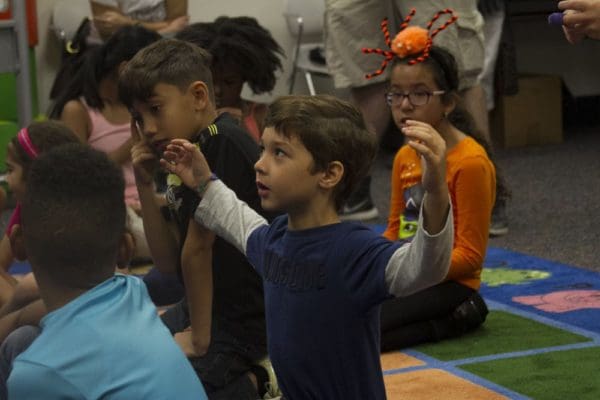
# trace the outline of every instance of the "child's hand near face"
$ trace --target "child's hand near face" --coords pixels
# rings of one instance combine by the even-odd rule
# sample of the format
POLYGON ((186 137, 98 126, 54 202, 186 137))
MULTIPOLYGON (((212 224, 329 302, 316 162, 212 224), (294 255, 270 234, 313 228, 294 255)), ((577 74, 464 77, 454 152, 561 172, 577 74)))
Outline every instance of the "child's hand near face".
POLYGON ((196 190, 200 185, 209 181, 211 175, 211 171, 205 158, 197 146, 184 139, 173 139, 166 149, 160 161, 161 166, 171 173, 177 174, 184 184, 190 188, 196 190))
POLYGON ((131 126, 132 141, 131 154, 131 160, 134 170, 137 185, 138 184, 149 185, 153 184, 153 178, 158 164, 154 152, 142 135, 135 119, 131 119, 131 126))

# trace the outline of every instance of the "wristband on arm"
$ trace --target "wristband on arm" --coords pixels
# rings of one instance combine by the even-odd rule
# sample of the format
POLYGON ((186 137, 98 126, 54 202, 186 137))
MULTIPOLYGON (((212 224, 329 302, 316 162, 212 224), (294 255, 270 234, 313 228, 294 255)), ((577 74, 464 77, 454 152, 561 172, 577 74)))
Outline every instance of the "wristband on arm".
POLYGON ((207 188, 209 183, 218 179, 218 178, 215 173, 211 173, 210 177, 199 184, 196 189, 196 192, 201 199, 207 188))

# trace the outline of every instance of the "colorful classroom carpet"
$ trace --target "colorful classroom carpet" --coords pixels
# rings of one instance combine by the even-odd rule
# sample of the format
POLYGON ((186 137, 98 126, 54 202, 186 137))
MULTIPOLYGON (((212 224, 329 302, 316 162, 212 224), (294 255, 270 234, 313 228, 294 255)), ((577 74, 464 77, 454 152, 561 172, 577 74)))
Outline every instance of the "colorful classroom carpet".
MULTIPOLYGON (((382 355, 382 365, 389 400, 404 399, 483 399, 557 399, 600 399, 600 274, 534 257, 490 247, 486 258, 481 291, 491 311, 484 325, 476 331, 460 338, 382 355)), ((10 272, 17 274, 28 272, 29 266, 25 263, 17 263, 10 272)))
POLYGON ((381 356, 388 399, 600 399, 600 274, 534 257, 490 247, 486 258, 481 291, 491 311, 483 327, 464 337, 439 343, 419 346, 402 352, 389 353, 381 356))

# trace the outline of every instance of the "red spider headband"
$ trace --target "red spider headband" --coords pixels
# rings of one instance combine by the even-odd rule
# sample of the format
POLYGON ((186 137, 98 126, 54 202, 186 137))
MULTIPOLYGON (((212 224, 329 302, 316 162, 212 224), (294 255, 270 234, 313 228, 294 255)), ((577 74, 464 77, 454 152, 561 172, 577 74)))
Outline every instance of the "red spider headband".
POLYGON ((427 29, 416 26, 408 27, 408 24, 417 11, 413 8, 400 26, 399 32, 396 36, 393 41, 390 41, 390 34, 388 30, 388 21, 385 17, 381 23, 381 29, 384 35, 385 41, 391 51, 374 48, 363 48, 362 52, 366 54, 374 53, 382 55, 385 57, 379 69, 372 73, 366 74, 365 77, 369 79, 382 74, 390 61, 396 56, 400 58, 404 58, 408 56, 421 54, 407 62, 410 65, 425 61, 429 56, 429 51, 432 45, 432 41, 433 37, 453 23, 458 19, 453 10, 448 8, 437 12, 427 25, 427 29), (451 18, 429 34, 433 24, 443 14, 450 14, 451 18))

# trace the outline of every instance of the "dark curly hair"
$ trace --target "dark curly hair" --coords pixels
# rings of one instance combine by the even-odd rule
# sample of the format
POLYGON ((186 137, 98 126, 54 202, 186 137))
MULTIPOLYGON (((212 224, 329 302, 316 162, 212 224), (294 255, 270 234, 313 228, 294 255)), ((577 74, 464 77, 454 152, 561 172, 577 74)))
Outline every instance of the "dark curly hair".
POLYGON ((259 24, 255 18, 249 17, 233 17, 221 16, 213 22, 192 24, 177 33, 176 38, 193 43, 210 52, 213 58, 212 69, 217 70, 227 66, 239 66, 239 70, 242 76, 242 80, 247 83, 254 93, 258 94, 272 91, 276 82, 275 72, 282 69, 281 61, 279 56, 284 56, 284 52, 269 32, 259 24))
POLYGON ((99 93, 99 85, 102 80, 111 76, 117 77, 118 69, 121 63, 129 61, 138 51, 161 38, 159 34, 140 26, 127 26, 118 30, 102 45, 93 47, 86 52, 83 64, 66 87, 58 96, 49 114, 51 119, 59 119, 65 105, 68 101, 83 97, 88 105, 92 108, 99 110, 103 109, 104 105, 99 93))
POLYGON ((66 287, 85 289, 91 288, 114 274, 120 240, 125 228, 124 178, 120 167, 110 160, 106 154, 81 143, 72 143, 56 147, 41 154, 32 164, 22 204, 22 224, 27 256, 38 271, 42 271, 45 276, 66 287))

